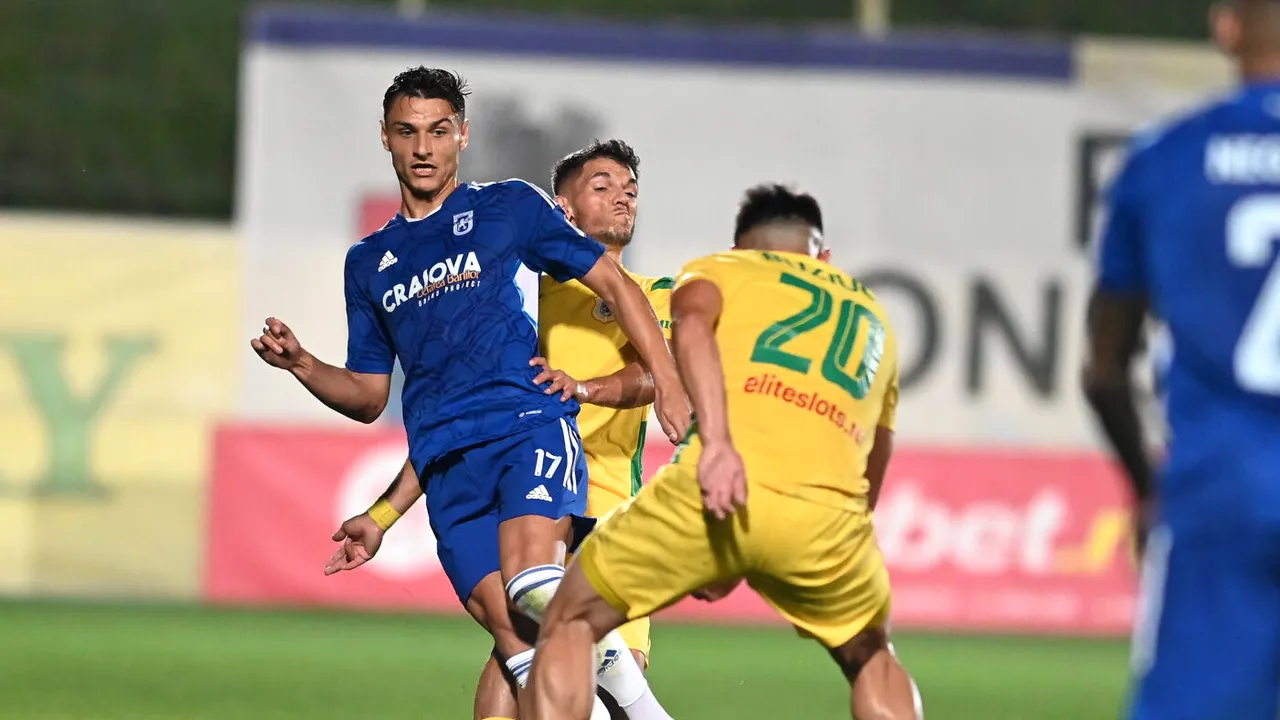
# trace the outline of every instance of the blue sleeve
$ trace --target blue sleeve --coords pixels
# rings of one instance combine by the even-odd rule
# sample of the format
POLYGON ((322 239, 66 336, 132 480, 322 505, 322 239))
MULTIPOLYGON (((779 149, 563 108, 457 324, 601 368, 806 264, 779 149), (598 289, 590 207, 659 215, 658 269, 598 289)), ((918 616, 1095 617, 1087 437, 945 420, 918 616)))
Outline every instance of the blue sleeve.
POLYGON ((582 233, 569 222, 563 211, 540 189, 524 181, 512 180, 512 206, 521 229, 520 259, 530 269, 549 275, 559 282, 580 278, 589 272, 606 250, 602 244, 582 233))
POLYGON ((1144 205, 1139 181, 1138 162, 1142 155, 1132 154, 1108 192, 1104 219, 1096 259, 1097 284, 1100 289, 1121 294, 1141 294, 1146 292, 1146 273, 1144 265, 1144 245, 1146 241, 1143 214, 1144 205))
POLYGON ((349 249, 345 262, 344 277, 348 340, 346 368, 354 372, 368 374, 391 374, 394 361, 394 353, 390 339, 379 312, 357 280, 354 259, 359 256, 360 244, 349 249))

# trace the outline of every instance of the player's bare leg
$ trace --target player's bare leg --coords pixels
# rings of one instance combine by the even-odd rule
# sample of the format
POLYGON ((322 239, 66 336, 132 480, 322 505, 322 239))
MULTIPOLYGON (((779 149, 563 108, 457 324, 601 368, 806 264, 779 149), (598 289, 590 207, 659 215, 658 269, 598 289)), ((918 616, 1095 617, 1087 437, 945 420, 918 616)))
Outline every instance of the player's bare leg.
POLYGON ((568 569, 558 591, 543 620, 539 638, 537 658, 530 678, 529 690, 521 699, 521 720, 585 720, 589 715, 596 684, 596 656, 592 646, 625 622, 626 618, 602 599, 587 579, 580 566, 575 564, 568 569))
MULTIPOLYGON (((563 563, 572 530, 571 520, 567 517, 557 520, 531 515, 505 520, 499 527, 499 547, 503 572, 507 582, 506 590, 512 601, 525 615, 541 623, 553 597, 557 594, 566 575, 563 563)), ((670 720, 670 716, 657 701, 643 672, 623 640, 615 631, 600 636, 596 662, 600 686, 610 695, 625 712, 628 720, 670 720)), ((594 712, 601 717, 607 717, 607 711, 597 699, 594 712)))
POLYGON ((851 684, 851 711, 855 720, 923 720, 923 711, 919 695, 913 680, 893 653, 885 628, 871 628, 864 631, 840 647, 829 651, 851 684))
POLYGON ((518 712, 516 697, 516 686, 513 678, 505 670, 496 648, 489 656, 480 676, 474 703, 474 720, 516 719, 518 712))
MULTIPOLYGON (((515 670, 527 663, 533 651, 529 638, 536 636, 536 629, 525 616, 511 611, 500 573, 495 572, 488 575, 476 586, 466 604, 466 609, 493 637, 497 659, 490 657, 494 664, 500 659, 505 661, 514 678, 527 677, 527 666, 521 674, 515 670)), ((515 689, 510 687, 500 667, 496 668, 496 677, 486 664, 477 691, 474 712, 478 718, 517 718, 515 689)))

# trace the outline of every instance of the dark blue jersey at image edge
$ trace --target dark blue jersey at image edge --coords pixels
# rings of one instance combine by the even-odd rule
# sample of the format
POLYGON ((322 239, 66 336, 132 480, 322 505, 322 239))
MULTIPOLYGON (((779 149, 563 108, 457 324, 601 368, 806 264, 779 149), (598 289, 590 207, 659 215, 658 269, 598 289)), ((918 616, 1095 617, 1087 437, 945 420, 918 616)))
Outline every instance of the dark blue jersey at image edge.
POLYGON ((1159 481, 1160 500, 1165 521, 1176 527, 1225 526, 1241 521, 1280 526, 1280 264, 1275 260, 1280 243, 1280 85, 1255 84, 1136 139, 1111 195, 1098 261, 1098 284, 1104 291, 1145 296, 1172 336, 1172 359, 1164 379, 1170 443, 1159 481))
POLYGON ((536 295, 528 298, 516 281, 520 274, 545 273, 562 282, 585 275, 604 253, 604 246, 580 233, 543 191, 520 179, 495 183, 462 185, 450 194, 439 209, 421 220, 409 221, 400 215, 350 249, 344 266, 348 335, 347 369, 360 373, 389 374, 397 357, 405 373, 402 405, 411 458, 420 473, 426 464, 452 451, 518 433, 579 411, 577 402, 546 395, 532 382, 539 370, 528 364, 538 353, 536 295))

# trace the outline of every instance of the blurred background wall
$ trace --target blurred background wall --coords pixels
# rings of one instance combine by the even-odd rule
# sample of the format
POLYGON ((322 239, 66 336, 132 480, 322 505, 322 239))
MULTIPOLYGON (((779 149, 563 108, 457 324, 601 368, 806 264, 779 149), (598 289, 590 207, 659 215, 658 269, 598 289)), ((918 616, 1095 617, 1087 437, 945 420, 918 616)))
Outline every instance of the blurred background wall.
MULTIPOLYGON (((690 258, 726 246, 736 199, 749 184, 769 180, 799 183, 825 204, 837 260, 885 297, 901 335, 905 379, 899 450, 878 524, 897 588, 897 623, 922 627, 1121 633, 1130 625, 1133 583, 1124 545, 1123 492, 1079 400, 1075 382, 1096 197, 1130 132, 1229 83, 1226 66, 1203 42, 1204 3, 1196 1, 793 0, 620 0, 610 5, 562 0, 507 2, 352 2, 252 8, 238 0, 8 0, 0 5, 0 515, 0 540, 11 552, 0 568, 0 592, 22 596, 115 596, 453 609, 422 513, 363 574, 324 580, 315 572, 336 521, 367 506, 389 479, 404 453, 396 406, 378 428, 355 427, 324 409, 287 377, 262 366, 246 346, 267 314, 284 318, 315 353, 337 363, 345 346, 340 274, 343 252, 395 210, 395 181, 377 139, 380 96, 394 72, 422 62, 456 68, 473 82, 474 148, 464 157, 464 180, 488 181, 518 176, 546 185, 553 160, 597 137, 624 137, 644 158, 639 233, 626 261, 641 273, 671 275, 690 258)), ((717 610, 765 618, 758 601, 739 595, 717 610)), ((670 455, 670 445, 655 437, 645 458, 649 473, 670 455)))

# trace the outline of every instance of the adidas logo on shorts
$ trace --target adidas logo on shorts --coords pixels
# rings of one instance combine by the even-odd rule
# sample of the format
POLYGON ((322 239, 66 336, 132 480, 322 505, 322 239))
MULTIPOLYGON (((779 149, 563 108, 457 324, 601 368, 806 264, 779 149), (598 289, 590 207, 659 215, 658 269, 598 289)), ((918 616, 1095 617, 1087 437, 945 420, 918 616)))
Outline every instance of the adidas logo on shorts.
POLYGON ((553 498, 552 498, 544 485, 540 485, 526 495, 526 499, 535 500, 539 500, 549 502, 553 502, 553 498))

